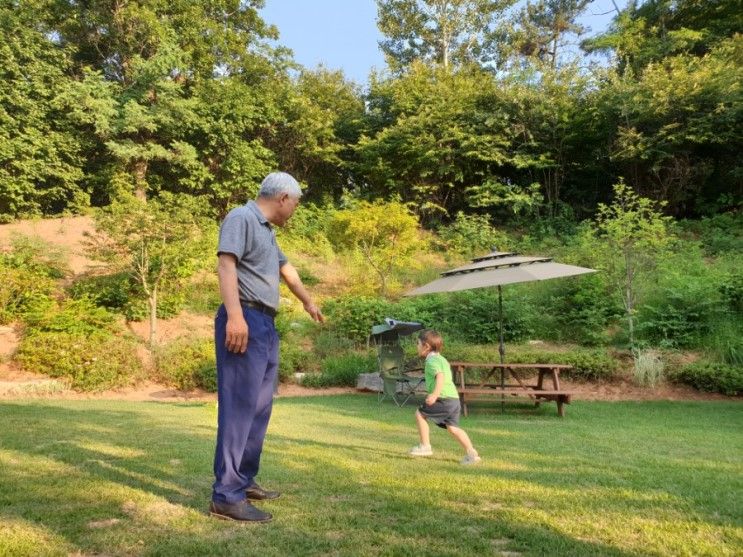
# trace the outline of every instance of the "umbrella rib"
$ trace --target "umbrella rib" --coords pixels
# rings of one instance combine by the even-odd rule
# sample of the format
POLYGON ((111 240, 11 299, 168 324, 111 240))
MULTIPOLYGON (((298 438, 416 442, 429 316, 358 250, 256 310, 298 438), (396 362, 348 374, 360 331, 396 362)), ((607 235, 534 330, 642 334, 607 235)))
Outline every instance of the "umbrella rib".
POLYGON ((553 258, 542 258, 529 261, 501 264, 496 264, 489 266, 458 270, 441 273, 442 276, 452 276, 460 274, 465 274, 475 272, 480 272, 488 270, 525 266, 537 263, 542 263, 551 262, 553 258))

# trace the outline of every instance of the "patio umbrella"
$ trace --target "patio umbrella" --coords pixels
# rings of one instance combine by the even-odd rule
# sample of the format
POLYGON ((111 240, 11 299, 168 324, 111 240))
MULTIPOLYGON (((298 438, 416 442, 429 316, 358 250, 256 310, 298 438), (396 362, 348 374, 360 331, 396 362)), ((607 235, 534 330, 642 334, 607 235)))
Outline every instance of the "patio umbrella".
POLYGON ((473 259, 472 263, 444 272, 440 278, 406 293, 407 297, 427 294, 458 291, 497 286, 498 290, 499 347, 500 361, 504 363, 505 350, 503 335, 502 300, 502 285, 543 280, 597 272, 592 269, 552 262, 552 258, 521 256, 513 253, 493 251, 487 255, 473 259))

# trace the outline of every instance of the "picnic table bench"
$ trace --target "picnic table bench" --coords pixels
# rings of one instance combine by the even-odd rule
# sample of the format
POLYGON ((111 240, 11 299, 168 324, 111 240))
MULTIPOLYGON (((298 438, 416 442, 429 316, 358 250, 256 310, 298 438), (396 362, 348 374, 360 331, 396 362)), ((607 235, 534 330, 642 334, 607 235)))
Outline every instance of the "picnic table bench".
POLYGON ((480 399, 486 397, 494 397, 500 400, 503 406, 507 400, 528 398, 534 401, 536 407, 543 401, 553 401, 557 403, 557 410, 560 417, 564 416, 563 404, 569 404, 574 391, 563 390, 560 386, 559 375, 560 371, 572 369, 571 365, 553 364, 517 364, 450 362, 454 375, 454 381, 458 391, 462 405, 464 416, 468 415, 467 402, 474 399, 480 399), (533 370, 537 372, 538 376, 536 384, 525 384, 518 373, 523 370, 533 370), (466 372, 474 369, 485 370, 477 382, 467 381, 466 372), (493 382, 497 371, 500 376, 500 382, 493 382), (545 384, 545 376, 549 376, 551 381, 545 384), (506 383, 507 375, 509 382, 512 378, 516 383, 506 383))

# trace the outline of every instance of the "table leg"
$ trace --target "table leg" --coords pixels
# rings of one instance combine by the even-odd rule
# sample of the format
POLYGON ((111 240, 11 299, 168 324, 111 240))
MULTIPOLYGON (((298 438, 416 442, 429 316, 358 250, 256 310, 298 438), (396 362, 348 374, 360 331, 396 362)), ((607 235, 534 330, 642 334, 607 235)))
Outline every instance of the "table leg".
POLYGON ((501 380, 501 405, 502 413, 505 413, 505 370, 504 368, 500 368, 501 380))
POLYGON ((558 368, 554 368, 552 369, 551 370, 554 389, 554 390, 558 391, 560 390, 559 375, 559 370, 558 368))

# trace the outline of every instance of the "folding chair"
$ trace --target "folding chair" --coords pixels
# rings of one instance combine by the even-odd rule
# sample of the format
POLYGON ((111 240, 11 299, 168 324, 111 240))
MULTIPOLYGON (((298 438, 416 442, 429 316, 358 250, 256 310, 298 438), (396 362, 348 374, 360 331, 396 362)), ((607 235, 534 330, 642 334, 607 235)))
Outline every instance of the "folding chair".
POLYGON ((383 383, 382 390, 379 394, 378 399, 380 403, 390 397, 398 407, 402 407, 414 394, 416 390, 425 380, 422 375, 410 375, 414 370, 406 370, 405 365, 403 348, 398 344, 384 344, 379 346, 378 353, 378 365, 379 373, 383 383))

